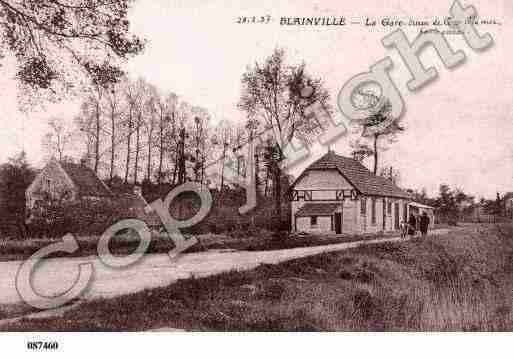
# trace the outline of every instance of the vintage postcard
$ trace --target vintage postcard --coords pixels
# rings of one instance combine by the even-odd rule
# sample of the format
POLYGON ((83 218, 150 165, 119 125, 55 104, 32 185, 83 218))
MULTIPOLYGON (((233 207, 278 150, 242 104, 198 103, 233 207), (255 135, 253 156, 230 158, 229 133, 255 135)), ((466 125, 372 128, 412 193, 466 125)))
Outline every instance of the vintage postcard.
POLYGON ((513 53, 513 4, 505 0, 381 0, 342 1, 112 0, 0 0, 1 73, 0 218, 0 331, 32 333, 21 352, 60 352, 63 342, 54 332, 186 332, 511 332, 513 328, 513 67, 507 57, 513 53))

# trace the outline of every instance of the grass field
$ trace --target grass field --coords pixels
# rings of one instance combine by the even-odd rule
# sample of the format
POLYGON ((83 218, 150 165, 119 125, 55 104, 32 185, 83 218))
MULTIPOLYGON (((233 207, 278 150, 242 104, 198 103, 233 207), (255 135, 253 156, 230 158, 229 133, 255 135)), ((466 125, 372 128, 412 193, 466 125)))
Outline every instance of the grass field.
POLYGON ((2 330, 58 330, 75 331, 144 330, 163 327, 181 328, 186 330, 321 331, 513 331, 513 226, 475 225, 461 228, 443 236, 434 236, 426 240, 368 245, 342 252, 324 254, 274 265, 263 265, 254 270, 246 272, 233 272, 206 278, 182 280, 168 287, 145 291, 112 299, 103 299, 87 302, 59 317, 20 321, 3 327, 2 330))

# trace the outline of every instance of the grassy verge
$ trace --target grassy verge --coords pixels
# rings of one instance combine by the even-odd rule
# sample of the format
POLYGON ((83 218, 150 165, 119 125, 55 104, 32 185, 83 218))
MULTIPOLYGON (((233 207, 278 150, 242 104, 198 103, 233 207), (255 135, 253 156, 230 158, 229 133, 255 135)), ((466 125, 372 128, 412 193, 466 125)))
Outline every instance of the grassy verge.
POLYGON ((89 301, 60 317, 26 320, 5 326, 1 330, 99 331, 120 330, 142 330, 161 327, 181 328, 191 330, 294 331, 379 331, 484 330, 513 331, 513 226, 486 226, 482 225, 462 228, 448 235, 431 237, 425 240, 363 246, 342 252, 324 254, 274 265, 263 265, 254 270, 246 272, 233 272, 206 278, 182 280, 172 285, 116 298, 89 301))
POLYGON ((20 303, 16 304, 0 304, 0 320, 19 317, 30 314, 40 311, 24 303, 20 303))
MULTIPOLYGON (((372 239, 378 237, 390 237, 398 234, 392 233, 373 235, 348 235, 333 237, 328 237, 317 235, 291 235, 287 233, 273 234, 267 231, 260 231, 256 233, 246 231, 227 234, 201 234, 195 236, 199 242, 187 250, 186 253, 198 252, 210 250, 240 250, 255 251, 284 249, 315 246, 349 242, 372 239)), ((40 249, 61 240, 62 239, 29 239, 21 241, 5 240, 0 242, 0 261, 8 261, 23 260, 28 258, 40 249)), ((134 233, 115 236, 110 242, 110 249, 114 254, 122 256, 130 254, 137 249, 140 240, 134 233)), ((58 252, 50 255, 51 258, 62 257, 80 257, 97 255, 98 236, 76 238, 80 249, 71 254, 58 252)), ((154 235, 146 253, 166 253, 174 248, 173 242, 166 234, 154 235)))

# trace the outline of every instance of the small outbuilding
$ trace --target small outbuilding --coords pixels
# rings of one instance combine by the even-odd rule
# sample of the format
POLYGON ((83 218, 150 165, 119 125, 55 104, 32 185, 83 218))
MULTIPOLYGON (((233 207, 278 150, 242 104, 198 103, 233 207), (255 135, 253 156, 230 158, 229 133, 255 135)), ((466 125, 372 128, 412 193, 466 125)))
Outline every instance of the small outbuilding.
POLYGON ((143 221, 151 228, 160 228, 162 224, 156 212, 152 210, 142 195, 140 187, 134 185, 133 192, 129 193, 114 194, 106 184, 99 178, 95 172, 83 163, 79 164, 68 162, 62 162, 52 158, 38 174, 26 191, 26 208, 29 222, 31 213, 41 204, 52 202, 64 205, 71 202, 106 201, 113 206, 114 210, 119 218, 135 218, 143 221))
POLYGON ((39 172, 30 186, 26 189, 26 208, 30 210, 36 206, 38 202, 55 201, 59 201, 63 202, 81 200, 87 199, 91 200, 108 199, 113 197, 113 194, 107 185, 97 176, 95 172, 83 163, 79 164, 61 161, 52 158, 43 169, 39 172))

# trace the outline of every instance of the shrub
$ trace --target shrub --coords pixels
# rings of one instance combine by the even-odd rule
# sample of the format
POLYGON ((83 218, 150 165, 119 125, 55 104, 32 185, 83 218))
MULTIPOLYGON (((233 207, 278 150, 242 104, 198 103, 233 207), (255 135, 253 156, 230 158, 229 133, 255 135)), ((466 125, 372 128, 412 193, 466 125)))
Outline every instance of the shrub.
POLYGON ((108 200, 101 200, 97 201, 77 201, 64 203, 55 203, 49 202, 42 204, 37 208, 31 212, 28 222, 28 228, 31 237, 48 237, 53 238, 60 237, 68 233, 72 233, 78 235, 91 235, 103 233, 107 228, 118 220, 123 218, 123 209, 117 208, 113 202, 108 200))

